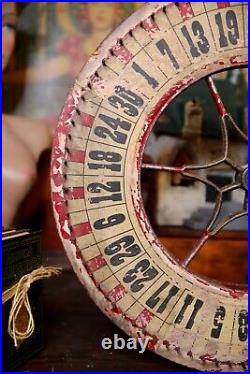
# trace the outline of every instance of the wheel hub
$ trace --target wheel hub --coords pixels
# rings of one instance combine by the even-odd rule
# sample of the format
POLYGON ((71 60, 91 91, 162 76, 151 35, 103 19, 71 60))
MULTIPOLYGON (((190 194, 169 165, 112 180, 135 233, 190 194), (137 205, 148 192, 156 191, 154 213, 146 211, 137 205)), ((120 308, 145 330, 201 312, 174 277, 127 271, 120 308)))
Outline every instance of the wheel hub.
POLYGON ((239 183, 243 189, 244 188, 247 192, 248 190, 248 166, 246 166, 243 170, 235 174, 237 175, 235 177, 236 183, 239 183))

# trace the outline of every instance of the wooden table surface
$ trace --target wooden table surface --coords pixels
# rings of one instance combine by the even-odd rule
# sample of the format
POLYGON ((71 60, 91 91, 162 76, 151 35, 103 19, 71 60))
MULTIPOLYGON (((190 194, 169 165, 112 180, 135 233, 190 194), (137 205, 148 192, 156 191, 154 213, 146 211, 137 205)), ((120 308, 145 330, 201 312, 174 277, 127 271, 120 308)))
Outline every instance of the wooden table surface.
POLYGON ((125 349, 123 350, 103 350, 101 346, 101 342, 104 337, 113 338, 114 334, 118 334, 121 337, 126 338, 126 335, 107 318, 96 306, 78 280, 72 270, 68 268, 59 276, 49 280, 44 281, 45 347, 43 350, 18 370, 23 371, 145 371, 186 372, 194 370, 178 365, 163 358, 149 351, 139 355, 138 351, 125 349))

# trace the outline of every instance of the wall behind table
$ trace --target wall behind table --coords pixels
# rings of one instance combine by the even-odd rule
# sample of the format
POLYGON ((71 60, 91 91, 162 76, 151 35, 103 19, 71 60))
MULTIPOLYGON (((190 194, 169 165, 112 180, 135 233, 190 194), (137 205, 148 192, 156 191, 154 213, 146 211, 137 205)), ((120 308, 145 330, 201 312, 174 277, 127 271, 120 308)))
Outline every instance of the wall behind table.
POLYGON ((18 24, 16 52, 13 63, 8 71, 4 75, 4 91, 10 94, 5 95, 3 103, 5 111, 12 111, 16 113, 51 121, 51 123, 55 124, 69 89, 81 68, 103 40, 120 22, 144 3, 84 3, 56 2, 52 3, 40 2, 32 2, 22 6, 18 24))

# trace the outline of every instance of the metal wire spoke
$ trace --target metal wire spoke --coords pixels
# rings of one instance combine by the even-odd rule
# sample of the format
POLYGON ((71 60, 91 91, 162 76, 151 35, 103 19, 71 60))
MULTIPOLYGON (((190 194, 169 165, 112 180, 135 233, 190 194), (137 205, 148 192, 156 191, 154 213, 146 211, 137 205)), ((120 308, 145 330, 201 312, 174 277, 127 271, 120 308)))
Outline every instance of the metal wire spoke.
POLYGON ((221 118, 220 119, 221 126, 222 140, 222 154, 220 158, 219 159, 209 163, 200 165, 185 165, 176 167, 170 166, 153 164, 145 163, 142 164, 142 168, 147 169, 149 169, 159 171, 163 171, 179 173, 183 174, 185 171, 200 170, 206 169, 217 166, 222 163, 227 161, 228 159, 228 164, 230 161, 230 167, 232 163, 233 165, 233 161, 228 158, 228 133, 227 128, 226 121, 225 117, 221 118))
POLYGON ((234 170, 237 172, 243 171, 241 170, 243 169, 242 166, 237 165, 231 158, 227 157, 224 162, 225 162, 225 164, 229 166, 234 170))
POLYGON ((231 125, 237 132, 244 142, 248 142, 248 136, 241 130, 232 117, 230 113, 228 113, 212 78, 210 76, 206 78, 207 86, 215 104, 219 117, 222 145, 222 149, 221 156, 216 160, 206 164, 198 165, 171 166, 155 164, 143 163, 141 168, 159 171, 164 171, 174 173, 179 173, 182 177, 198 181, 214 189, 216 193, 215 205, 211 216, 202 236, 181 262, 181 263, 186 268, 196 255, 197 255, 208 239, 214 236, 228 224, 236 219, 240 218, 248 214, 248 194, 246 184, 243 178, 243 174, 246 170, 248 166, 246 165, 239 165, 229 157, 229 126, 231 125), (194 172, 210 169, 221 164, 227 166, 235 172, 235 181, 231 184, 220 187, 204 176, 194 172), (243 205, 243 210, 231 213, 220 219, 220 215, 223 203, 223 193, 241 189, 245 190, 243 205))
POLYGON ((192 249, 189 253, 184 260, 181 261, 181 265, 185 267, 189 266, 188 265, 197 254, 204 245, 206 242, 210 237, 206 230, 199 240, 192 249))
POLYGON ((211 76, 208 76, 205 80, 207 84, 209 91, 212 97, 220 117, 223 117, 228 114, 224 104, 221 97, 219 93, 211 76))
POLYGON ((210 93, 213 99, 220 118, 222 118, 227 119, 229 123, 231 123, 233 127, 237 132, 240 137, 247 143, 248 141, 248 135, 245 134, 240 128, 235 121, 231 115, 226 109, 221 97, 219 93, 211 76, 210 76, 206 78, 206 82, 210 93))
POLYGON ((229 143, 227 125, 226 121, 227 117, 226 115, 222 117, 220 117, 220 124, 222 140, 222 153, 220 158, 212 162, 201 165, 187 165, 183 167, 184 171, 187 170, 199 170, 211 168, 219 165, 226 161, 228 158, 229 143))
MULTIPOLYGON (((189 264, 198 253, 207 241, 207 240, 216 235, 220 231, 228 224, 236 219, 242 218, 243 217, 247 215, 249 213, 246 211, 241 211, 230 214, 226 218, 218 225, 217 225, 215 229, 208 231, 206 230, 200 239, 192 249, 189 253, 184 260, 181 261, 181 264, 186 268, 189 264)), ((219 209, 215 208, 216 212, 214 219, 216 219, 217 218, 220 211, 221 205, 219 204, 218 203, 219 209)))
POLYGON ((234 128, 246 143, 248 143, 248 135, 245 134, 239 127, 234 120, 230 114, 228 114, 228 117, 234 128))
POLYGON ((235 220, 243 217, 247 215, 248 213, 248 211, 246 210, 241 210, 243 211, 239 211, 232 213, 225 218, 224 218, 222 222, 215 227, 217 228, 215 228, 210 232, 210 236, 214 236, 228 224, 235 220))
MULTIPOLYGON (((215 225, 220 213, 223 201, 223 193, 233 191, 239 188, 240 186, 239 184, 233 183, 220 188, 220 190, 217 186, 217 194, 215 202, 215 206, 211 217, 208 223, 206 230, 207 233, 211 234, 212 232, 218 230, 213 226, 215 225)), ((230 218, 229 214, 225 219, 230 218)))
MULTIPOLYGON (((238 212, 231 213, 218 222, 219 215, 221 211, 223 199, 223 193, 235 190, 242 187, 242 184, 237 182, 224 186, 220 189, 216 188, 217 194, 214 210, 204 234, 182 262, 182 266, 187 266, 198 253, 207 240, 213 236, 214 236, 228 224, 236 219, 240 218, 248 214, 247 203, 248 198, 246 190, 243 205, 243 210, 238 212)), ((210 164, 204 165, 204 169, 209 167, 218 165, 223 162, 237 172, 242 172, 247 166, 242 167, 236 164, 228 155, 229 148, 228 123, 231 124, 245 142, 248 142, 248 136, 243 133, 226 109, 215 85, 212 78, 206 78, 207 85, 214 101, 221 121, 222 141, 223 153, 224 157, 210 164)), ((197 178, 202 182, 208 184, 206 178, 197 178)), ((194 167, 195 169, 200 167, 194 167)), ((210 187, 211 183, 209 183, 210 187)))
POLYGON ((220 191, 219 187, 214 183, 208 179, 198 174, 189 173, 185 172, 182 172, 181 175, 189 179, 193 179, 193 180, 201 182, 213 188, 218 192, 220 191))
POLYGON ((234 191, 240 188, 241 188, 241 184, 239 183, 234 182, 232 183, 231 183, 220 188, 220 190, 222 193, 234 191))
POLYGON ((230 113, 228 113, 225 107, 217 89, 211 76, 206 78, 207 85, 214 101, 219 115, 220 124, 222 140, 222 154, 219 159, 209 163, 201 165, 184 165, 180 167, 175 167, 163 165, 149 164, 143 163, 141 168, 163 171, 182 173, 186 171, 207 169, 213 167, 217 166, 224 162, 233 169, 239 171, 240 169, 238 165, 228 156, 229 150, 229 145, 228 124, 232 124, 234 128, 242 138, 246 142, 248 142, 248 136, 241 130, 232 117, 230 113))
POLYGON ((212 216, 211 216, 206 229, 204 233, 200 239, 184 259, 181 264, 186 267, 198 253, 205 243, 209 239, 214 236, 228 224, 236 219, 240 218, 247 215, 247 203, 245 202, 247 194, 245 192, 245 199, 243 205, 243 210, 238 212, 233 213, 228 215, 218 222, 218 220, 221 210, 223 202, 223 193, 236 190, 241 186, 233 182, 232 184, 225 186, 220 189, 217 188, 218 192, 216 197, 215 206, 213 210, 212 216))
POLYGON ((143 163, 142 166, 143 169, 150 169, 158 171, 164 171, 178 173, 182 173, 185 169, 185 167, 177 167, 162 165, 157 164, 153 164, 143 163))
MULTIPOLYGON (((180 167, 175 167, 151 164, 143 164, 142 167, 146 169, 150 169, 160 171, 164 171, 178 173, 185 178, 186 178, 201 182, 205 184, 210 186, 219 192, 219 190, 218 186, 208 179, 198 174, 191 173, 187 172, 185 172, 185 170, 189 170, 189 167, 184 167, 186 166, 180 167)), ((201 170, 205 169, 201 167, 201 170)))

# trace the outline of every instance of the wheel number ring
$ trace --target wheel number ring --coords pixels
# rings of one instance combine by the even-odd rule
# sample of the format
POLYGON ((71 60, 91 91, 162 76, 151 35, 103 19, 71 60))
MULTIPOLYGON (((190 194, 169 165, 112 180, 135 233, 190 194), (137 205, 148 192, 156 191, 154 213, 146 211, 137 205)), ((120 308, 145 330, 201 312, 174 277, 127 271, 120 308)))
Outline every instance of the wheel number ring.
POLYGON ((77 275, 99 307, 106 315, 131 336, 151 337, 148 348, 165 357, 182 364, 202 370, 245 371, 247 366, 247 342, 246 338, 247 294, 213 285, 191 275, 165 254, 149 224, 142 205, 139 184, 139 175, 142 152, 149 133, 161 110, 175 97, 187 87, 203 77, 231 67, 240 67, 247 64, 247 43, 246 36, 247 4, 237 3, 199 3, 150 3, 126 20, 104 43, 83 69, 67 99, 56 130, 53 147, 51 168, 52 199, 58 229, 68 256, 77 275), (231 44, 227 29, 227 17, 236 18, 238 37, 236 46, 231 44), (227 40, 227 46, 220 41, 223 35, 227 40))

